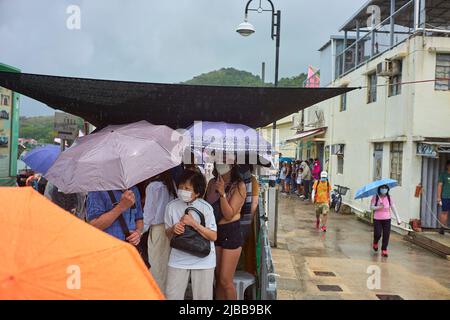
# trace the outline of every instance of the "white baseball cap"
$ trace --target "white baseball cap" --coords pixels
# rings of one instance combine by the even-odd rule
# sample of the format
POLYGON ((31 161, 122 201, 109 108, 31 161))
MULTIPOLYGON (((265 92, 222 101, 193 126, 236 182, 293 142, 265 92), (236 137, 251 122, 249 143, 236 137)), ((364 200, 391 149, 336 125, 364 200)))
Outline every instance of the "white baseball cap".
POLYGON ((320 175, 321 178, 328 178, 328 173, 326 171, 322 171, 320 175))

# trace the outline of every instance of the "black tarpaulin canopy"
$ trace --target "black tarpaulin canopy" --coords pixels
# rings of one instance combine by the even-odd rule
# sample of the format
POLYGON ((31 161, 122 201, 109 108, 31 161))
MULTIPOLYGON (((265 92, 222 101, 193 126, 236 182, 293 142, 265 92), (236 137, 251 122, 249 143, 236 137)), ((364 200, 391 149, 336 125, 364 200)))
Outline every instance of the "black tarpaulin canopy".
POLYGON ((0 72, 0 86, 7 88, 41 102, 54 109, 61 110, 80 117, 98 127, 102 127, 111 124, 120 124, 146 120, 154 124, 162 124, 175 128, 186 128, 196 121, 219 121, 244 124, 254 128, 265 126, 272 122, 320 102, 355 89, 356 88, 283 88, 204 86, 173 84, 165 84, 74 78, 21 73, 0 72))

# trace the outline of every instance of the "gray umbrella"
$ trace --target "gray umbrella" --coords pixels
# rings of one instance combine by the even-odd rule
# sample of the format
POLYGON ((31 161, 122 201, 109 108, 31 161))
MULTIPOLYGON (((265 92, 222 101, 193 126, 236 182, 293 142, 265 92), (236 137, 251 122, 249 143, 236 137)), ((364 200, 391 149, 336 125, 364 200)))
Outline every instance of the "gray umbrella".
POLYGON ((182 160, 182 152, 186 146, 182 135, 166 126, 153 125, 144 120, 132 124, 117 126, 109 126, 99 132, 78 139, 74 145, 60 155, 45 176, 53 184, 62 192, 67 193, 113 190, 125 190, 145 180, 180 164, 182 160))

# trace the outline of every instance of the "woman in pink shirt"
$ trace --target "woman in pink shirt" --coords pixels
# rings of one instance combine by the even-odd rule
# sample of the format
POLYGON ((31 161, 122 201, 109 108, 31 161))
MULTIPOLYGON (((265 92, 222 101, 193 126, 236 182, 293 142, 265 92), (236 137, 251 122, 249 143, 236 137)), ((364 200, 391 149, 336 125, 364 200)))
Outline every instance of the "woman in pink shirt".
POLYGON ((391 228, 391 212, 395 214, 398 224, 401 224, 401 221, 394 204, 392 198, 389 194, 389 187, 386 185, 378 187, 377 195, 374 196, 371 201, 371 208, 374 212, 374 235, 373 248, 376 253, 379 247, 378 244, 382 236, 382 256, 387 258, 388 254, 387 247, 388 247, 391 228))

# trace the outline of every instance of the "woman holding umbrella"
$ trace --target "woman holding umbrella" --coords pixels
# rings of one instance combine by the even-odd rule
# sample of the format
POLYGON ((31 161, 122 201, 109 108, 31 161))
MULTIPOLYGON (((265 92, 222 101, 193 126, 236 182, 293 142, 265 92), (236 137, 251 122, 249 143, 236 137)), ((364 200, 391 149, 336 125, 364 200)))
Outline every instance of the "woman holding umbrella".
POLYGON ((379 248, 379 241, 382 237, 382 246, 381 250, 383 257, 388 257, 388 247, 391 228, 391 212, 395 214, 398 224, 401 224, 401 220, 398 214, 392 198, 389 193, 390 189, 388 185, 383 185, 378 187, 377 194, 372 197, 371 204, 371 209, 374 213, 374 234, 373 249, 376 253, 379 248))

